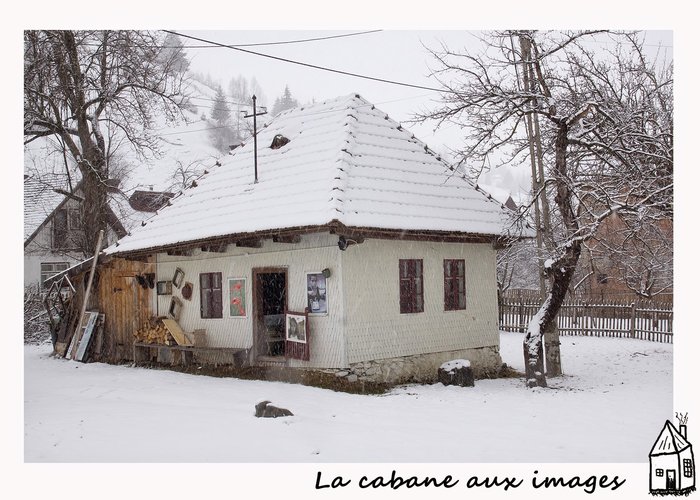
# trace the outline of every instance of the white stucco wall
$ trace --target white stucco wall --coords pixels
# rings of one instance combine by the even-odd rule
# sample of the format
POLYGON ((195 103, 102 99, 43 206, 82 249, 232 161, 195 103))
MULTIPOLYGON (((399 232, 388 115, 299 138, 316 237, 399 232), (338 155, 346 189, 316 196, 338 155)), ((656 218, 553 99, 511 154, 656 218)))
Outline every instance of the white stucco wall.
MULTIPOLYGON (((184 282, 192 282, 194 289, 191 301, 182 299, 181 290, 173 287, 173 295, 181 299, 184 308, 178 321, 185 331, 205 328, 208 346, 221 347, 253 348, 252 288, 252 268, 278 267, 287 269, 288 309, 302 312, 307 305, 306 272, 319 272, 325 268, 330 268, 333 274, 327 281, 328 315, 310 316, 309 323, 312 349, 309 363, 289 359, 289 366, 326 367, 342 367, 345 363, 345 357, 342 327, 343 322, 341 292, 342 274, 339 269, 339 251, 336 237, 321 234, 305 236, 299 244, 275 243, 266 239, 261 249, 230 246, 225 253, 204 252, 196 249, 191 257, 171 256, 162 253, 157 255, 157 281, 171 280, 177 267, 185 272, 184 282), (199 273, 221 272, 223 283, 222 301, 224 310, 222 319, 201 319, 200 314, 200 300, 199 273), (229 317, 229 305, 228 278, 246 278, 246 294, 247 314, 245 318, 229 317)), ((160 295, 158 299, 158 315, 166 315, 169 307, 171 296, 160 295)))
POLYGON ((466 244, 384 240, 367 240, 362 244, 351 246, 342 254, 342 260, 346 323, 347 361, 351 363, 377 359, 470 349, 499 345, 495 251, 491 244, 466 244), (423 259, 424 313, 401 314, 399 304, 399 259, 423 259), (443 259, 465 259, 466 310, 444 311, 443 259))
MULTIPOLYGON (((253 348, 252 269, 270 267, 286 268, 288 280, 288 309, 302 311, 306 305, 306 273, 329 268, 332 274, 327 281, 328 315, 310 316, 311 358, 309 362, 289 360, 288 366, 342 369, 366 361, 439 353, 444 354, 433 357, 438 365, 454 354, 470 353, 490 368, 500 367, 496 289, 495 251, 490 244, 460 244, 379 240, 369 240, 340 252, 337 245, 338 237, 328 234, 306 235, 299 244, 283 244, 265 240, 262 249, 229 246, 225 253, 195 251, 191 256, 169 256, 163 253, 157 255, 157 281, 171 281, 177 267, 185 272, 184 282, 193 283, 194 292, 191 300, 182 299, 181 289, 173 288, 173 295, 181 299, 183 307, 179 322, 185 332, 205 328, 208 345, 215 347, 253 348), (399 260, 403 258, 423 259, 424 298, 425 308, 423 313, 399 314, 399 260), (443 259, 465 259, 466 310, 444 311, 443 259), (222 272, 224 317, 220 319, 201 319, 200 313, 199 273, 222 272), (228 278, 246 278, 247 318, 237 318, 228 316, 228 278)), ((158 315, 167 315, 171 296, 158 296, 158 315)))
POLYGON ((52 226, 50 222, 41 229, 24 249, 24 283, 25 287, 29 285, 38 285, 41 277, 41 263, 67 262, 69 267, 83 260, 82 256, 77 252, 62 252, 51 250, 52 236, 52 226))

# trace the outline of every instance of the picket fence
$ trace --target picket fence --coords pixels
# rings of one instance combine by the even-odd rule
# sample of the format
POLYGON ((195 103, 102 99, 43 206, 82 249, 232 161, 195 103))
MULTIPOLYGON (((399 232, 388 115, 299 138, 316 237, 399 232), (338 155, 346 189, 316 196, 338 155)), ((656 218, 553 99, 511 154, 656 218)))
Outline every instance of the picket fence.
MULTIPOLYGON (((673 342, 672 322, 673 318, 672 304, 647 301, 637 301, 589 300, 578 298, 566 300, 559 311, 558 326, 560 334, 605 337, 629 338, 669 343, 673 342)), ((525 332, 529 321, 539 309, 541 302, 536 294, 518 294, 503 295, 499 308, 499 326, 502 331, 525 332)))

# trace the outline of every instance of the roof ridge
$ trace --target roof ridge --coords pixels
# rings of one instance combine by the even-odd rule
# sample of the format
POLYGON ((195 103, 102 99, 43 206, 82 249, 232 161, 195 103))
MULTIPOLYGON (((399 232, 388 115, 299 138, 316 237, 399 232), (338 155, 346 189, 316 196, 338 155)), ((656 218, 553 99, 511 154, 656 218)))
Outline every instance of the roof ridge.
POLYGON ((332 210, 340 213, 344 213, 345 198, 344 194, 348 186, 349 172, 353 165, 351 159, 354 155, 352 150, 355 143, 358 118, 354 115, 359 111, 350 100, 345 108, 347 111, 346 118, 346 122, 343 126, 345 135, 344 146, 339 150, 336 162, 334 176, 331 183, 331 193, 330 202, 332 210))

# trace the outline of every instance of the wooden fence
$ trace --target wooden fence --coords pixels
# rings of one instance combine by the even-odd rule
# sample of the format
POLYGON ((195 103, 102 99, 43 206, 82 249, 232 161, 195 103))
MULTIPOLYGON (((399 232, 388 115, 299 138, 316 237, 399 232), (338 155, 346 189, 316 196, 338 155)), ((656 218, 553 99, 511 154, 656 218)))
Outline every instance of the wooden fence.
MULTIPOLYGON (((669 343, 673 342, 672 324, 673 316, 672 303, 654 303, 650 301, 595 301, 580 299, 567 299, 559 311, 558 324, 560 335, 574 335, 630 338, 669 343)), ((539 309, 541 302, 536 294, 506 294, 501 300, 499 308, 499 326, 502 331, 525 332, 529 321, 539 309)))

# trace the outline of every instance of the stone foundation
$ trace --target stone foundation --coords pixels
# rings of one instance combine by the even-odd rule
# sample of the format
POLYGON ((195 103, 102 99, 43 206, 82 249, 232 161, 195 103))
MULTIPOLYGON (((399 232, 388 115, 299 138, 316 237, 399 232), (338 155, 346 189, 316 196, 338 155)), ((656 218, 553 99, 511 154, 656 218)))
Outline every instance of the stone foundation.
POLYGON ((407 382, 436 382, 438 369, 446 361, 457 359, 469 359, 475 378, 485 378, 497 376, 501 368, 502 364, 498 346, 490 346, 488 347, 434 353, 367 361, 356 363, 345 369, 333 371, 337 377, 344 377, 348 382, 367 381, 393 384, 407 382))

